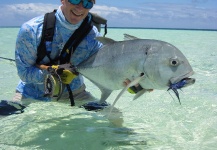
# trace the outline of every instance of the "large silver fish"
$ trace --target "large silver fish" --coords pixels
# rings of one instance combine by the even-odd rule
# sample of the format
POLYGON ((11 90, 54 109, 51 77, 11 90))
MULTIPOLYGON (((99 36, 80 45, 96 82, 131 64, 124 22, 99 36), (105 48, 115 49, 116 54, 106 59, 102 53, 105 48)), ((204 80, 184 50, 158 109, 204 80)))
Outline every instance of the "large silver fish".
POLYGON ((98 52, 79 65, 77 67, 79 72, 88 79, 98 86, 102 93, 101 97, 100 102, 105 102, 113 90, 123 89, 114 101, 113 105, 123 93, 125 91, 131 86, 135 85, 139 83, 144 89, 138 93, 137 92, 136 98, 143 94, 147 89, 157 89, 161 90, 166 89, 172 89, 176 94, 179 99, 177 89, 181 88, 194 83, 195 79, 188 78, 193 74, 193 70, 185 56, 174 46, 166 42, 157 40, 143 39, 139 39, 135 37, 128 35, 124 35, 127 40, 123 41, 118 41, 118 42, 108 38, 98 37, 97 39, 103 43, 104 45, 98 52), (127 79, 132 81, 127 87, 123 87, 123 82, 127 79))

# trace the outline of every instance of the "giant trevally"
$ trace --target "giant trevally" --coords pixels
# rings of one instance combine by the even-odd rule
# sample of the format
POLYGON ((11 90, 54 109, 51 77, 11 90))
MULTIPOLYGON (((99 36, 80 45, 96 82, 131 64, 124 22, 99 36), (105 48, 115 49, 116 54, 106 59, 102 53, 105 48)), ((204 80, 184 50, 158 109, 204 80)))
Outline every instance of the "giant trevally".
POLYGON ((138 84, 144 89, 135 96, 141 95, 148 89, 152 89, 167 90, 171 89, 175 92, 177 97, 179 98, 177 89, 193 84, 195 81, 195 79, 189 77, 194 74, 191 66, 186 58, 181 51, 171 44, 163 41, 158 40, 146 39, 139 39, 135 37, 128 35, 124 36, 129 40, 121 41, 115 41, 111 39, 102 37, 97 37, 97 39, 105 45, 99 50, 99 51, 83 62, 77 66, 78 72, 80 73, 96 85, 102 91, 100 102, 105 102, 107 98, 108 98, 112 91, 116 90, 123 89, 117 97, 113 104, 114 105, 115 103, 125 90, 131 86, 138 84), (123 82, 127 79, 133 81, 126 87, 124 87, 123 82))
MULTIPOLYGON (((102 37, 98 37, 96 38, 104 44, 104 45, 99 51, 77 66, 76 65, 77 70, 75 72, 77 71, 98 86, 102 93, 99 105, 94 105, 94 109, 97 108, 96 106, 102 107, 107 106, 103 104, 110 95, 112 91, 122 89, 114 101, 113 106, 117 101, 122 94, 130 87, 139 84, 143 89, 137 93, 134 99, 140 96, 150 89, 169 90, 173 90, 178 98, 180 103, 179 94, 177 90, 192 84, 195 82, 195 79, 189 77, 193 74, 193 70, 185 56, 173 45, 163 41, 148 39, 139 39, 135 37, 129 35, 125 35, 126 41, 115 41, 111 39, 102 37), (131 80, 130 84, 124 86, 123 82, 127 80, 131 80)), ((60 98, 63 91, 61 79, 59 77, 59 93, 58 99, 60 98)), ((42 65, 37 66, 42 69, 47 69, 48 66, 42 65)), ((2 102, 2 108, 11 104, 9 104, 3 101, 2 102)), ((52 92, 55 88, 55 86, 53 85, 51 90, 52 92)), ((46 78, 45 81, 49 81, 50 78, 46 78)), ((23 107, 19 109, 23 112, 23 107)), ((52 73, 47 76, 52 76, 52 73)), ((6 58, 2 59, 10 60, 6 58)), ((91 105, 87 105, 88 107, 91 105)))

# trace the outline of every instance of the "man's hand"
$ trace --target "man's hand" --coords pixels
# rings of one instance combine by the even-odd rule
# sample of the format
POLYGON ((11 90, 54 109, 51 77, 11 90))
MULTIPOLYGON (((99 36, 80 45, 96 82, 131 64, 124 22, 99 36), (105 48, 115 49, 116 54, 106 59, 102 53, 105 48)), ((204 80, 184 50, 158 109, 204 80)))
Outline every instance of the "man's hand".
POLYGON ((47 70, 52 73, 54 73, 54 72, 58 74, 59 75, 61 79, 64 84, 70 84, 74 78, 78 75, 78 71, 77 73, 76 70, 72 65, 68 64, 64 64, 62 65, 54 65, 50 66, 42 65, 35 65, 39 68, 43 70, 47 70))
POLYGON ((60 77, 62 81, 62 83, 66 84, 70 84, 75 77, 77 77, 77 75, 76 75, 69 70, 63 70, 62 74, 60 74, 60 77))
POLYGON ((49 67, 48 68, 48 72, 50 69, 54 69, 59 76, 60 74, 60 77, 62 81, 62 83, 66 84, 70 84, 75 77, 77 77, 78 74, 77 73, 74 69, 70 64, 65 64, 61 65, 53 65, 49 67))
MULTIPOLYGON (((143 89, 138 83, 137 85, 133 86, 129 88, 128 87, 128 92, 132 94, 136 94, 137 93, 143 89)), ((123 83, 124 86, 127 86, 131 81, 128 79, 126 79, 123 83)), ((154 90, 152 89, 148 89, 149 92, 152 92, 154 90)))

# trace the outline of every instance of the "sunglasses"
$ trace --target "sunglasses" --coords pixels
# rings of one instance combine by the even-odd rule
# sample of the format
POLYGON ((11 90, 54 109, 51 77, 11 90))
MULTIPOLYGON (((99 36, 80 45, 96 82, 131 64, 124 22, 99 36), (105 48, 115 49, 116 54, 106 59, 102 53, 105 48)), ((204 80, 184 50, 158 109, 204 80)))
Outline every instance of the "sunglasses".
POLYGON ((71 4, 76 5, 77 5, 82 1, 82 3, 83 7, 87 9, 91 9, 93 6, 93 1, 84 0, 68 0, 71 4))

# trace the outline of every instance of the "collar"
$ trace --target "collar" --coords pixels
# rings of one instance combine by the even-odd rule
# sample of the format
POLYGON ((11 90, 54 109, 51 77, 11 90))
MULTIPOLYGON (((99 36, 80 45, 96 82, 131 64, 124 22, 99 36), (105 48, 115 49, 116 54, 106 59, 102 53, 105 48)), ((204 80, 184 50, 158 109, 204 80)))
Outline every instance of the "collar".
POLYGON ((83 20, 77 24, 74 25, 68 22, 63 13, 61 9, 61 7, 60 5, 56 13, 56 17, 57 21, 59 21, 60 24, 64 27, 70 30, 76 30, 78 27, 79 29, 79 27, 83 21, 83 20))

